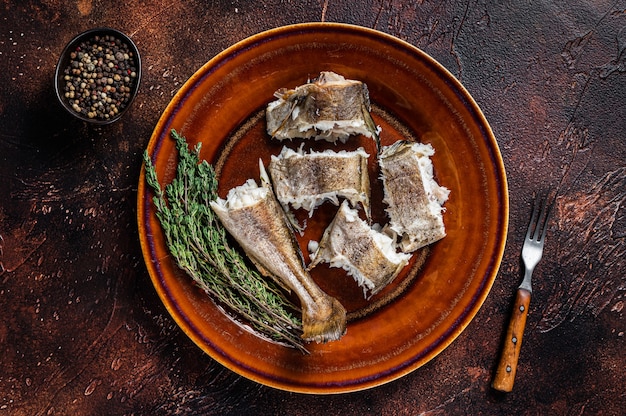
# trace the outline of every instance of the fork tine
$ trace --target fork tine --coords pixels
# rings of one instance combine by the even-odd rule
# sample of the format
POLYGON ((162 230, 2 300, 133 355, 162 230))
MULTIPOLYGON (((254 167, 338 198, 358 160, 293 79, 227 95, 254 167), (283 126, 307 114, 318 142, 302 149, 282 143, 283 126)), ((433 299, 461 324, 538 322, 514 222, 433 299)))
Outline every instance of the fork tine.
POLYGON ((534 232, 536 231, 537 227, 537 220, 539 213, 539 203, 536 198, 533 203, 533 210, 531 215, 531 219, 529 223, 528 229, 526 235, 526 240, 529 240, 534 239, 534 232))
POLYGON ((526 236, 526 240, 543 241, 547 231, 547 225, 553 202, 548 203, 549 197, 549 192, 544 193, 546 194, 536 197, 533 203, 533 209, 526 236))
POLYGON ((548 203, 549 197, 549 191, 546 194, 536 198, 535 200, 530 222, 526 236, 526 239, 539 242, 543 241, 547 232, 549 215, 552 207, 552 202, 548 203))
POLYGON ((542 211, 540 215, 540 221, 537 227, 541 226, 541 235, 537 240, 542 242, 545 238, 547 232, 548 226, 548 222, 554 200, 553 200, 548 203, 548 198, 547 194, 543 204, 542 211))
POLYGON ((546 206, 547 205, 546 201, 547 201, 545 196, 543 196, 538 200, 537 204, 540 212, 535 220, 535 229, 532 238, 534 241, 538 241, 541 234, 542 225, 543 225, 546 206))

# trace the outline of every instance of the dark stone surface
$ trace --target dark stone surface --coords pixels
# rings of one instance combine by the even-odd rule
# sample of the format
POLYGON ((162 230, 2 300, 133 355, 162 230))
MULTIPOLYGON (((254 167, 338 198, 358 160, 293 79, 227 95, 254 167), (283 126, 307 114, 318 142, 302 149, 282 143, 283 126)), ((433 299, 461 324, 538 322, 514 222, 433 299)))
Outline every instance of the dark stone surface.
POLYGON ((2 1, 0 9, 0 310, 0 415, 75 414, 294 414, 388 415, 499 414, 626 414, 624 294, 626 287, 626 139, 626 1, 520 2, 474 1, 229 1, 117 1, 2 1), (509 240, 499 276, 481 311, 463 334, 433 361, 402 379, 369 391, 333 396, 309 396, 273 390, 237 376, 202 353, 178 328, 158 299, 144 266, 136 229, 136 192, 142 152, 161 113, 178 88, 204 63, 232 43, 264 30, 286 24, 320 20, 352 23, 385 31, 423 49, 457 76, 483 109, 500 145, 508 175, 511 207, 509 240), (120 123, 102 127, 89 127, 66 116, 54 98, 52 79, 58 55, 73 35, 95 26, 110 26, 128 33, 139 47, 145 68, 138 98, 120 123), (496 394, 489 386, 520 272, 519 254, 534 191, 555 188, 558 194, 544 259, 535 272, 533 297, 514 391, 507 395, 496 394))

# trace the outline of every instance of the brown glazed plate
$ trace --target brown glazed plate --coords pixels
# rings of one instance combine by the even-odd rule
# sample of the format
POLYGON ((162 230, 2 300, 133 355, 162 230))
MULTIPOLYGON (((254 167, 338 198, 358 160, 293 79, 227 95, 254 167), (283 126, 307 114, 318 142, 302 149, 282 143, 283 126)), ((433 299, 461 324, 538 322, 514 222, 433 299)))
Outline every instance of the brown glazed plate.
MULTIPOLYGON (((328 70, 365 82, 371 94, 373 120, 382 127, 381 138, 383 146, 404 138, 432 144, 436 152, 432 158, 437 181, 451 191, 444 215, 447 237, 413 255, 412 261, 390 286, 367 301, 360 288, 341 270, 318 265, 311 274, 323 290, 342 301, 350 316, 346 335, 338 341, 321 344, 307 344, 310 354, 266 341, 245 330, 226 315, 176 265, 169 255, 142 168, 138 191, 138 224, 142 249, 150 277, 164 305, 182 330, 207 354, 234 372, 263 384, 288 391, 321 394, 348 392, 374 387, 396 379, 416 369, 444 350, 473 319, 489 292, 501 262, 508 228, 508 194, 505 170, 495 138, 479 107, 459 82, 440 64, 412 45, 379 31, 344 24, 310 23, 278 28, 249 37, 214 57, 189 78, 164 111, 146 148, 156 167, 158 178, 163 186, 173 180, 178 156, 170 132, 173 128, 186 137, 191 146, 202 141, 201 157, 214 165, 218 173, 220 196, 251 178, 259 181, 258 160, 268 164, 271 155, 279 153, 283 145, 270 139, 265 131, 265 107, 279 88, 294 87, 328 70)), ((305 148, 353 149, 363 145, 370 155, 373 218, 380 224, 386 221, 375 157, 375 148, 370 138, 355 137, 343 146, 323 142, 305 143, 305 148)), ((305 234, 298 237, 308 262, 306 249, 309 239, 318 240, 338 208, 327 202, 308 220, 305 234)), ((296 140, 283 144, 296 149, 303 142, 296 140)))

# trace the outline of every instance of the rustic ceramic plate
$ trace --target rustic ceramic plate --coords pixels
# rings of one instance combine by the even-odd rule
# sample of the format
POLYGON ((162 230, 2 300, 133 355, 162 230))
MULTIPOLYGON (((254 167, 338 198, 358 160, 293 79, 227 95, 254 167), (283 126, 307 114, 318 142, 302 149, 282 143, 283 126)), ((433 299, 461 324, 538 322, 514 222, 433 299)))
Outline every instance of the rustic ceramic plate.
MULTIPOLYGON (((258 159, 268 163, 270 155, 278 153, 283 145, 269 140, 265 132, 264 108, 278 88, 299 85, 329 69, 347 77, 364 81, 369 86, 374 120, 382 127, 381 139, 384 145, 403 138, 431 143, 436 151, 433 160, 437 181, 451 190, 444 216, 448 237, 415 254, 409 267, 385 290, 366 302, 361 291, 343 271, 320 266, 311 273, 322 288, 345 304, 350 318, 346 335, 339 341, 320 345, 310 344, 310 355, 266 341, 244 330, 221 312, 176 266, 169 255, 142 170, 138 192, 138 220, 141 244, 147 267, 156 290, 175 321, 200 348, 223 365, 248 378, 275 388, 308 393, 338 393, 370 388, 398 378, 422 366, 447 347, 471 321, 488 294, 499 267, 504 248, 508 222, 508 196, 505 172, 496 141, 480 109, 460 83, 436 61, 411 45, 381 32, 342 24, 311 23, 284 27, 258 34, 236 44, 210 60, 189 79, 166 108, 147 146, 163 186, 174 177, 177 155, 169 130, 176 129, 193 145, 202 141, 202 157, 216 166, 219 174, 221 195, 250 178, 258 179, 258 159)), ((316 211, 300 241, 304 249, 309 239, 318 239, 337 208, 327 203, 316 211)), ((371 156, 372 206, 375 221, 385 222, 381 185, 371 156)), ((359 137, 340 147, 317 142, 313 147, 352 148, 363 146, 374 156, 372 141, 359 137)), ((301 141, 286 144, 297 148, 301 141)))

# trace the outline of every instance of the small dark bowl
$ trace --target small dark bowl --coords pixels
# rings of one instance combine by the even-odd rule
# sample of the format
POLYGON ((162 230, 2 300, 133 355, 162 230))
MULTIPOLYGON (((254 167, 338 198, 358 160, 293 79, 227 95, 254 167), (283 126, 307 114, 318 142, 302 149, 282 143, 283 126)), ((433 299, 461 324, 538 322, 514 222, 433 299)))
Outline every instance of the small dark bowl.
POLYGON ((54 84, 56 96, 63 107, 73 116, 81 120, 92 124, 103 125, 112 123, 120 119, 131 105, 138 91, 141 77, 141 61, 139 52, 134 42, 125 34, 115 29, 103 27, 88 30, 78 35, 69 42, 62 52, 56 67, 54 84), (70 102, 70 98, 67 98, 65 88, 66 84, 65 77, 65 71, 71 64, 72 59, 71 56, 72 52, 76 52, 78 47, 81 43, 89 41, 96 36, 108 36, 112 36, 117 39, 126 44, 133 55, 132 57, 136 75, 131 86, 131 90, 123 104, 115 115, 108 118, 98 117, 95 116, 91 118, 75 110, 70 102))

